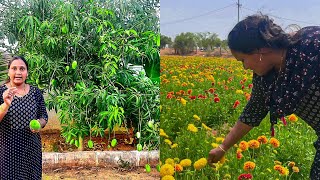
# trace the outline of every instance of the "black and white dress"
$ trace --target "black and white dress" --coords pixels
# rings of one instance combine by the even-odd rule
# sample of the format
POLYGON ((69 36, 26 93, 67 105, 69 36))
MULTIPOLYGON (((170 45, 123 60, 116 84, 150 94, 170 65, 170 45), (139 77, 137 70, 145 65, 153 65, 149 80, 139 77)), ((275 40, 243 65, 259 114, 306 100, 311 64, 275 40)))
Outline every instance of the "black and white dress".
MULTIPOLYGON (((38 119, 42 118, 48 121, 48 116, 45 105, 43 96, 40 90, 36 87, 30 85, 30 89, 28 93, 22 97, 15 96, 7 113, 0 123, 0 179, 3 180, 11 179, 18 180, 37 180, 42 178, 42 153, 41 138, 39 133, 32 133, 29 127, 29 122, 33 119, 38 119)), ((6 85, 2 85, 0 88, 0 104, 3 104, 3 92, 8 89, 6 85)))

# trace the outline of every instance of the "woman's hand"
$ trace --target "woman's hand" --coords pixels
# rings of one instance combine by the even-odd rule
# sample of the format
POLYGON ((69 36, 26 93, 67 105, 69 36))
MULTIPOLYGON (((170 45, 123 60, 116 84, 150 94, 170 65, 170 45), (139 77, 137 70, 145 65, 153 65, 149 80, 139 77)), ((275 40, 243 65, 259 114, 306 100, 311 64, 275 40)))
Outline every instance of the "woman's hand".
POLYGON ((17 92, 18 89, 15 87, 10 87, 12 88, 8 88, 3 94, 3 98, 4 102, 5 103, 9 106, 10 106, 12 102, 14 97, 17 92))
POLYGON ((40 129, 39 130, 35 130, 31 128, 29 129, 33 132, 31 133, 36 133, 40 132, 41 129, 46 125, 46 121, 44 119, 40 118, 41 119, 38 119, 39 124, 40 122, 40 129))
POLYGON ((208 163, 210 166, 214 166, 213 163, 217 163, 218 161, 222 159, 222 158, 225 154, 225 152, 221 149, 218 147, 214 149, 212 149, 209 153, 208 159, 208 163))

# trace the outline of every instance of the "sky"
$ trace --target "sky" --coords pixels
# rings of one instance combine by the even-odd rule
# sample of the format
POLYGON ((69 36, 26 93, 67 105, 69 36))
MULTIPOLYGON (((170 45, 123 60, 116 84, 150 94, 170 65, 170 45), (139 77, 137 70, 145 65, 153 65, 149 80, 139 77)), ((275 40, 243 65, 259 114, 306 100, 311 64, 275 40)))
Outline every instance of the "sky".
MULTIPOLYGON (((238 21, 238 8, 237 4, 238 0, 160 0, 160 30, 161 34, 171 37, 174 41, 174 37, 183 32, 209 32, 216 33, 221 40, 226 39, 228 34, 236 24, 238 21)), ((275 23, 279 25, 284 29, 290 31, 295 28, 286 28, 290 25, 295 24, 301 27, 316 25, 320 25, 320 0, 239 0, 240 8, 240 21, 250 15, 255 14, 259 11, 267 15, 273 19, 275 23)))

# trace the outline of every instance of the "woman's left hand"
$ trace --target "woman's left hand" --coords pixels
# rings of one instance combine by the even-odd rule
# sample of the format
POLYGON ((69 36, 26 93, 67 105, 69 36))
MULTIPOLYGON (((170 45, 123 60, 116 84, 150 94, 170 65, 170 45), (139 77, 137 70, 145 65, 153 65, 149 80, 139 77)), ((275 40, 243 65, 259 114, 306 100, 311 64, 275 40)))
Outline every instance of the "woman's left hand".
POLYGON ((31 128, 30 129, 32 133, 39 133, 42 128, 43 126, 44 128, 43 121, 40 119, 38 119, 38 121, 40 124, 40 129, 39 130, 35 130, 31 128))

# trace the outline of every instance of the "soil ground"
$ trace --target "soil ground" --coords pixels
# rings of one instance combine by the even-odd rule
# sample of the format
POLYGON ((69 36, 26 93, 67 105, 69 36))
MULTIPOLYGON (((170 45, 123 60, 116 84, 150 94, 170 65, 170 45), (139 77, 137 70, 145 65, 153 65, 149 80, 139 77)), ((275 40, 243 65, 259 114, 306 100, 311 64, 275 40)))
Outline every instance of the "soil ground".
POLYGON ((80 167, 75 167, 73 168, 61 168, 53 170, 44 170, 43 173, 43 180, 58 180, 62 179, 67 180, 141 180, 139 179, 148 180, 160 179, 160 175, 158 171, 154 168, 152 168, 151 172, 147 173, 144 168, 139 167, 139 168, 136 167, 131 169, 113 168, 109 167, 105 168, 94 167, 90 168, 80 167))

